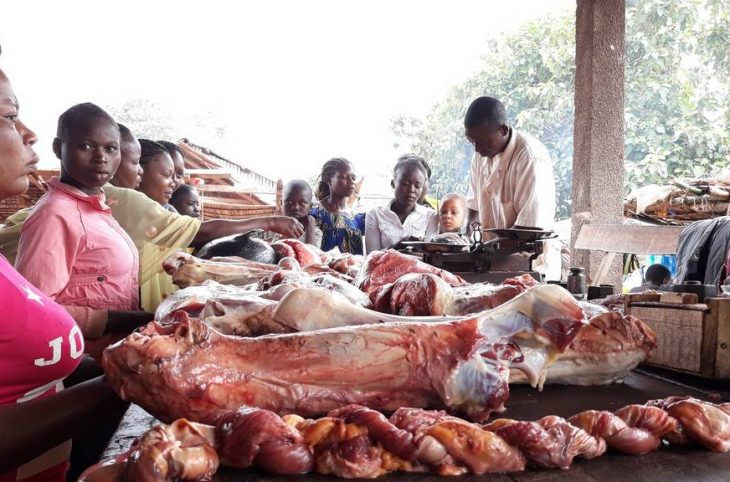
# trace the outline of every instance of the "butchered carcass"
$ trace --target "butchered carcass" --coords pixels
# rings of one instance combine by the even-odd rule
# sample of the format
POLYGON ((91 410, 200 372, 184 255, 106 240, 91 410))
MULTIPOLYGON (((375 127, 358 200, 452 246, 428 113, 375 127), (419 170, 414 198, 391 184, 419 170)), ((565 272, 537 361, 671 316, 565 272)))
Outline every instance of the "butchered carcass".
MULTIPOLYGON (((599 385, 612 383, 623 380, 656 346, 656 336, 653 330, 640 320, 632 316, 624 316, 616 312, 607 312, 591 317, 588 324, 584 325, 568 347, 548 369, 546 383, 553 384, 580 385, 599 385)), ((513 369, 510 379, 511 383, 526 382, 524 373, 513 369)))
POLYGON ((431 273, 442 279, 451 286, 459 286, 467 284, 462 278, 447 271, 434 267, 419 260, 414 257, 400 253, 391 249, 380 251, 374 251, 368 255, 355 281, 357 287, 369 294, 381 287, 396 281, 403 275, 411 273, 431 273))
POLYGON ((295 258, 303 268, 312 265, 327 263, 328 255, 316 247, 305 243, 296 239, 284 239, 272 243, 271 246, 275 252, 278 260, 287 257, 295 258))
POLYGON ((164 421, 186 416, 193 421, 210 422, 221 411, 248 405, 271 410, 277 413, 320 414, 349 403, 357 403, 384 410, 394 410, 401 406, 446 407, 463 412, 477 420, 482 420, 492 411, 501 409, 508 396, 509 365, 514 361, 527 368, 532 382, 537 383, 552 354, 560 352, 570 343, 582 324, 583 312, 569 293, 558 286, 541 286, 529 291, 494 310, 456 321, 429 323, 387 323, 254 338, 240 338, 222 335, 196 319, 180 322, 174 333, 162 333, 152 324, 104 351, 103 366, 109 381, 121 396, 140 405, 164 421))
POLYGON ((163 264, 163 268, 172 278, 172 282, 182 288, 199 285, 209 279, 220 283, 237 285, 242 286, 257 282, 277 269, 277 265, 262 264, 236 257, 215 258, 208 260, 204 260, 183 252, 172 254, 163 264))
POLYGON ((429 273, 410 273, 402 276, 395 281, 370 291, 370 298, 374 309, 381 312, 407 316, 438 316, 451 315, 458 316, 476 313, 499 306, 527 290, 540 284, 537 280, 526 274, 515 278, 510 278, 498 285, 486 283, 469 284, 453 288, 439 276, 429 273))

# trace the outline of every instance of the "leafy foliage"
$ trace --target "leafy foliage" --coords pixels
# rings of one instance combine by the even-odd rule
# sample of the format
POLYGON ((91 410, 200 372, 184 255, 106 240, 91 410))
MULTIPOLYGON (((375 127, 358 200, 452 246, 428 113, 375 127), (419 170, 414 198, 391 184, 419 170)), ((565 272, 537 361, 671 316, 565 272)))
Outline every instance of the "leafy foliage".
MULTIPOLYGON (((627 5, 626 63, 626 188, 653 182, 666 182, 667 178, 708 175, 712 170, 727 165, 730 133, 730 55, 727 46, 730 41, 730 15, 725 0, 692 0, 681 2, 666 0, 628 0, 627 5)), ((432 193, 437 197, 452 191, 466 193, 468 184, 468 170, 473 150, 463 136, 463 117, 466 107, 476 96, 489 95, 502 100, 516 127, 534 135, 544 143, 553 157, 558 203, 558 218, 569 217, 571 208, 573 136, 575 22, 574 11, 564 15, 541 18, 526 25, 512 34, 486 42, 483 67, 457 86, 422 119, 400 117, 393 120, 392 129, 397 140, 396 146, 411 150, 433 163, 432 193)))

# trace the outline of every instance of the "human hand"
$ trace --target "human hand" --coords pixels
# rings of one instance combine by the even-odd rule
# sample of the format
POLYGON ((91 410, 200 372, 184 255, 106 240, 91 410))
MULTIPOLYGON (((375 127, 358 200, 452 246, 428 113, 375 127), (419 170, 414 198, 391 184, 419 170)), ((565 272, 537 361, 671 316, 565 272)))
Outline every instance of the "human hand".
POLYGON ((282 235, 287 238, 298 238, 302 236, 304 232, 304 229, 301 223, 297 220, 291 217, 285 216, 273 216, 272 219, 271 224, 268 230, 282 235))

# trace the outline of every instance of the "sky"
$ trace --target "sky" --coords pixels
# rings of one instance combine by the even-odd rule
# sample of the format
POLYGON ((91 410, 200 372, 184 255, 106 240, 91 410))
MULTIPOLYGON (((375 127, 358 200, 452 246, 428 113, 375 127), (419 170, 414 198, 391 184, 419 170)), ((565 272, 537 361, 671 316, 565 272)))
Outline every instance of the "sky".
MULTIPOLYGON (((390 121, 399 115, 422 116, 479 66, 486 39, 515 29, 530 20, 551 12, 575 10, 575 0, 437 0, 341 0, 197 1, 127 0, 123 1, 6 1, 0 19, 0 66, 10 78, 21 105, 21 118, 37 132, 42 167, 58 165, 50 149, 58 115, 75 103, 91 101, 114 113, 134 99, 154 104, 150 115, 174 136, 185 137, 272 179, 313 178, 327 159, 340 155, 352 161, 358 173, 377 181, 365 190, 379 192, 400 153, 394 147, 390 121)), ((117 118, 133 130, 135 123, 117 118)))

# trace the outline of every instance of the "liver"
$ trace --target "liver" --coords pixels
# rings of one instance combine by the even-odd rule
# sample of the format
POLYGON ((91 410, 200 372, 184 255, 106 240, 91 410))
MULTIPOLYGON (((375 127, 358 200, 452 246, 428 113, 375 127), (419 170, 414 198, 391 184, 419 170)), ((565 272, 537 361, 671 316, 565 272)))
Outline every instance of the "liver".
MULTIPOLYGON (((681 447, 677 448, 663 448, 655 452, 640 456, 629 456, 609 452, 596 460, 577 460, 569 470, 531 470, 517 473, 445 478, 429 474, 390 474, 375 480, 428 482, 451 480, 460 482, 471 481, 593 481, 614 480, 667 482, 676 481, 730 481, 730 453, 722 454, 712 453, 700 448, 681 447)), ((625 405, 673 395, 690 395, 716 402, 723 400, 720 394, 706 391, 679 384, 643 371, 634 371, 623 384, 605 386, 585 387, 548 386, 541 392, 526 386, 513 386, 505 417, 532 420, 551 414, 567 417, 582 410, 593 409, 615 410, 625 405)), ((135 438, 157 422, 137 405, 132 404, 105 452, 105 456, 116 455, 126 450, 135 438)), ((222 468, 213 479, 219 482, 279 481, 284 482, 343 480, 332 477, 316 475, 294 476, 278 476, 265 474, 254 470, 237 470, 222 468)))

